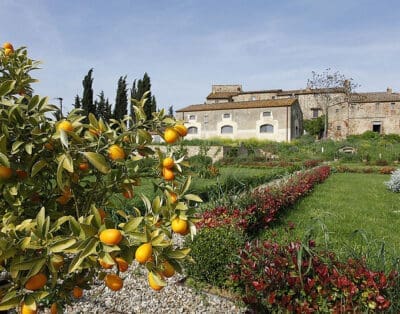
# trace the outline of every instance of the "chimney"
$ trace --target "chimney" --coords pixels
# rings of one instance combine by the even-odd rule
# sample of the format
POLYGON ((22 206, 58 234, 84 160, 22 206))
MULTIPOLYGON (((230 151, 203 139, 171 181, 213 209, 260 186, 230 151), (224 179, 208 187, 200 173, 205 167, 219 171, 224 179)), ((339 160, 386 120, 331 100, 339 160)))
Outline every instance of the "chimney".
POLYGON ((392 88, 388 87, 387 88, 387 93, 391 93, 390 94, 392 93, 392 88))

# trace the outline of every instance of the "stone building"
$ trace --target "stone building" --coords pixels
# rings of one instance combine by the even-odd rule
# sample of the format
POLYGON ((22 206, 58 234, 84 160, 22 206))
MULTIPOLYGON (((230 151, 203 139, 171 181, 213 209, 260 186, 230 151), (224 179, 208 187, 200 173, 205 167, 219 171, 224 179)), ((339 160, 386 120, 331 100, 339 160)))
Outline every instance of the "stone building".
POLYGON ((222 137, 236 139, 252 138, 273 140, 278 141, 289 141, 302 135, 303 131, 302 114, 298 100, 294 98, 278 99, 270 97, 269 98, 257 99, 243 97, 240 85, 232 85, 230 86, 213 86, 217 91, 208 96, 205 104, 193 105, 186 107, 176 111, 177 119, 184 120, 185 124, 188 128, 188 138, 203 138, 222 137))
POLYGON ((213 85, 211 93, 207 96, 204 104, 188 106, 177 111, 177 118, 183 120, 189 129, 191 138, 207 138, 220 136, 234 138, 250 138, 267 139, 279 141, 289 141, 301 135, 303 131, 303 119, 314 119, 328 112, 328 137, 335 139, 340 139, 352 134, 360 134, 369 130, 385 134, 392 133, 400 134, 400 93, 394 93, 388 88, 386 92, 364 93, 347 93, 347 88, 306 89, 290 90, 274 89, 270 90, 244 91, 241 85, 213 85))

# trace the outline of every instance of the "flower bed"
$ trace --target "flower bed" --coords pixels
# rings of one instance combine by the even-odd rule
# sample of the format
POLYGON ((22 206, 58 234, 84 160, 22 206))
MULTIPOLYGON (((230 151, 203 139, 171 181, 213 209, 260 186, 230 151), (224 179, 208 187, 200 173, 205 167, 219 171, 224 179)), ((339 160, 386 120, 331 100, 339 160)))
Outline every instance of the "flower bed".
POLYGON ((388 298, 391 290, 399 278, 399 273, 392 271, 388 277, 382 272, 375 272, 368 269, 363 260, 350 259, 345 263, 339 262, 333 253, 329 252, 318 255, 309 246, 305 246, 298 242, 293 242, 284 246, 267 241, 261 241, 247 242, 245 246, 240 252, 240 260, 233 268, 232 278, 241 292, 243 300, 254 312, 267 312, 285 309, 294 313, 328 312, 332 313, 378 311, 385 311, 390 307, 391 303, 388 298))
POLYGON ((301 172, 292 177, 284 183, 278 185, 256 190, 251 196, 252 200, 252 204, 243 209, 230 209, 223 207, 217 207, 203 213, 201 219, 197 224, 198 228, 207 227, 212 228, 220 226, 224 226, 228 225, 237 227, 246 231, 255 231, 266 226, 274 220, 279 210, 292 205, 301 197, 310 192, 315 185, 324 181, 330 174, 330 166, 321 166, 314 169, 301 172))

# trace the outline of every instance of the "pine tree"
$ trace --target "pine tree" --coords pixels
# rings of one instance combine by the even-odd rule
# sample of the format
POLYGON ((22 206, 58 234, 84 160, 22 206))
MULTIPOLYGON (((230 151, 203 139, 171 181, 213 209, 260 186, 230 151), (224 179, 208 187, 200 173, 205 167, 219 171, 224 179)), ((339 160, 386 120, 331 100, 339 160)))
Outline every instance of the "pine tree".
POLYGON ((127 89, 126 76, 124 77, 121 76, 118 81, 118 85, 117 89, 115 105, 114 112, 114 118, 118 120, 122 119, 127 113, 127 108, 128 104, 127 97, 127 89))
MULTIPOLYGON (((157 110, 155 97, 151 95, 151 83, 150 78, 147 73, 145 73, 142 80, 140 79, 138 80, 136 85, 136 80, 134 81, 131 92, 131 98, 133 98, 137 100, 140 100, 145 92, 150 91, 147 95, 147 99, 144 105, 144 111, 146 114, 147 119, 151 119, 152 117, 152 112, 154 112, 157 110)), ((131 104, 132 106, 132 101, 131 104)))
POLYGON ((81 101, 82 108, 84 111, 84 115, 89 115, 87 114, 92 113, 96 114, 96 109, 95 105, 93 101, 93 87, 92 89, 93 80, 92 75, 93 69, 90 69, 82 82, 83 86, 83 95, 81 101))
POLYGON ((81 101, 79 95, 77 95, 76 94, 75 99, 74 107, 77 109, 81 108, 81 101))

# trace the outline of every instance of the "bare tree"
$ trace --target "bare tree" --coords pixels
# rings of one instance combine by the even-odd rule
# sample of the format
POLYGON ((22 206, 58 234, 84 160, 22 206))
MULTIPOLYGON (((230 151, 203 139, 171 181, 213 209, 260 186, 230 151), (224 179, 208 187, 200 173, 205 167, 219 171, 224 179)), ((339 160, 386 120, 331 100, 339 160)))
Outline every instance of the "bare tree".
POLYGON ((353 78, 346 78, 346 76, 337 71, 333 71, 329 68, 320 73, 312 71, 312 77, 307 82, 307 88, 312 90, 316 102, 324 114, 324 125, 323 138, 327 139, 328 123, 328 109, 330 106, 337 105, 341 103, 348 103, 350 95, 359 85, 353 82, 353 78))

